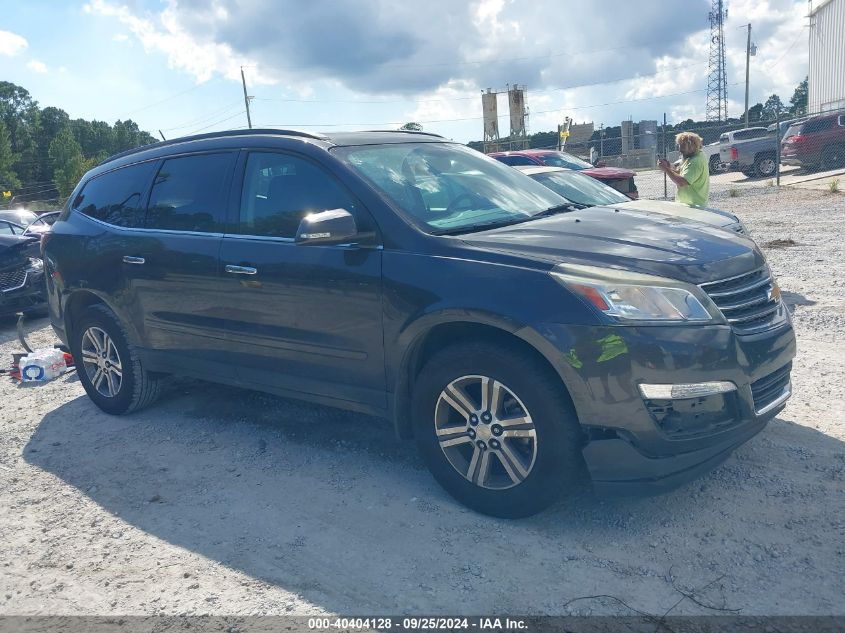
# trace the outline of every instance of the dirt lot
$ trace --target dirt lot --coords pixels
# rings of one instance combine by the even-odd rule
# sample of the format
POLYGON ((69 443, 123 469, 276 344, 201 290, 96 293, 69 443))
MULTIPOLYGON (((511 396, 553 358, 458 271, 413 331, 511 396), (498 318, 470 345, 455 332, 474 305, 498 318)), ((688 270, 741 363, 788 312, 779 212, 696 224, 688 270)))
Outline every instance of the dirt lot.
MULTIPOLYGON (((713 204, 739 213, 760 244, 792 239, 796 245, 765 248, 793 311, 800 344, 793 377, 796 394, 780 417, 714 472, 676 492, 656 498, 600 501, 585 493, 527 521, 496 520, 468 512, 444 494, 425 471, 411 444, 396 441, 387 422, 262 395, 189 381, 178 382, 154 408, 126 418, 112 418, 94 409, 73 374, 40 388, 20 388, 0 377, 0 614, 139 614, 432 613, 631 614, 626 605, 652 613, 695 614, 726 608, 742 614, 845 614, 845 422, 842 415, 845 383, 845 195, 761 187, 734 197, 718 191, 713 204)), ((17 347, 12 322, 0 323, 0 357, 5 364, 17 347)), ((38 322, 32 339, 41 344, 54 342, 46 322, 38 322)))

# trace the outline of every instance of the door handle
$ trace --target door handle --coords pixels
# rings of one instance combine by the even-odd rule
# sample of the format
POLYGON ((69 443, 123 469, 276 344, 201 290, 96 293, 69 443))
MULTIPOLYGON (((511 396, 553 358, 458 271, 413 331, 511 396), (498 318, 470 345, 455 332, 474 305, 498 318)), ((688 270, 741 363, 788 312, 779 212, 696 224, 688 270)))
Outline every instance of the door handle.
POLYGON ((258 273, 257 269, 253 267, 234 265, 225 265, 225 272, 233 274, 254 275, 258 273))
POLYGON ((127 264, 142 265, 145 263, 145 259, 143 257, 131 256, 123 256, 122 261, 127 264))

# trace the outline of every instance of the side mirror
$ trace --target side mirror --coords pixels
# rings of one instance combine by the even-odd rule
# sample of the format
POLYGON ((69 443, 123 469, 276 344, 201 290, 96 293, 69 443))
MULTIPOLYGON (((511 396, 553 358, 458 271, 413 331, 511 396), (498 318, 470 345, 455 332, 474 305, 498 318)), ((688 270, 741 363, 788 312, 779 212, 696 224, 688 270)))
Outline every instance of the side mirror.
POLYGON ((300 222, 295 238, 295 243, 303 245, 318 244, 342 244, 354 241, 358 234, 356 223, 353 216, 346 209, 334 209, 307 215, 300 222))

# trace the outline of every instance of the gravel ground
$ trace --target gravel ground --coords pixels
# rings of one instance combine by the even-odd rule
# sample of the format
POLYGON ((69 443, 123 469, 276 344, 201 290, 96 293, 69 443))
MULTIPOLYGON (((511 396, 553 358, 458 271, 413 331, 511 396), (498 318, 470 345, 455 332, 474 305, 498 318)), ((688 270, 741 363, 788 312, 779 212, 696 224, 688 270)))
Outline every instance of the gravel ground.
MULTIPOLYGON (((23 388, 0 378, 0 614, 221 614, 404 613, 630 614, 628 607, 659 614, 735 613, 759 615, 845 614, 845 426, 841 412, 845 389, 845 253, 845 195, 761 187, 734 197, 716 191, 714 205, 739 213, 760 244, 792 239, 796 246, 765 249, 793 310, 800 345, 794 373, 795 394, 783 413, 714 472, 675 492, 654 498, 600 501, 585 493, 529 520, 509 521, 486 518, 460 507, 442 492, 424 469, 411 444, 396 441, 385 421, 192 381, 178 381, 157 406, 123 419, 103 415, 89 402, 74 374, 37 388, 23 388)), ((0 323, 0 360, 17 350, 12 322, 0 323)), ((52 344, 52 333, 43 320, 33 324, 33 343, 52 344)))

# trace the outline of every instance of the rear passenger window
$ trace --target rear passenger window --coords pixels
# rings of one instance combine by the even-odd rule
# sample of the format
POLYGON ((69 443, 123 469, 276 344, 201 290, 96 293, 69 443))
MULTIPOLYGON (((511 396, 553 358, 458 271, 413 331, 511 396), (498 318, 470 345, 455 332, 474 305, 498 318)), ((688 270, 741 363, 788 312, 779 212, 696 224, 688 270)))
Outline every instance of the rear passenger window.
POLYGON ((242 234, 294 238, 302 217, 310 213, 342 208, 357 216, 353 199, 332 176, 313 163, 291 155, 259 152, 249 154, 245 171, 238 232, 242 234))
POLYGON ((234 153, 192 155, 165 160, 154 181, 146 216, 146 228, 203 232, 223 232, 225 220, 225 187, 233 165, 234 153))
POLYGON ((72 208, 92 218, 120 227, 135 228, 143 225, 142 201, 154 172, 155 160, 122 168, 99 176, 89 181, 73 201, 72 208))
POLYGON ((820 119, 822 120, 810 121, 806 122, 804 125, 803 133, 806 134, 814 133, 826 130, 832 128, 833 123, 833 119, 820 119))

